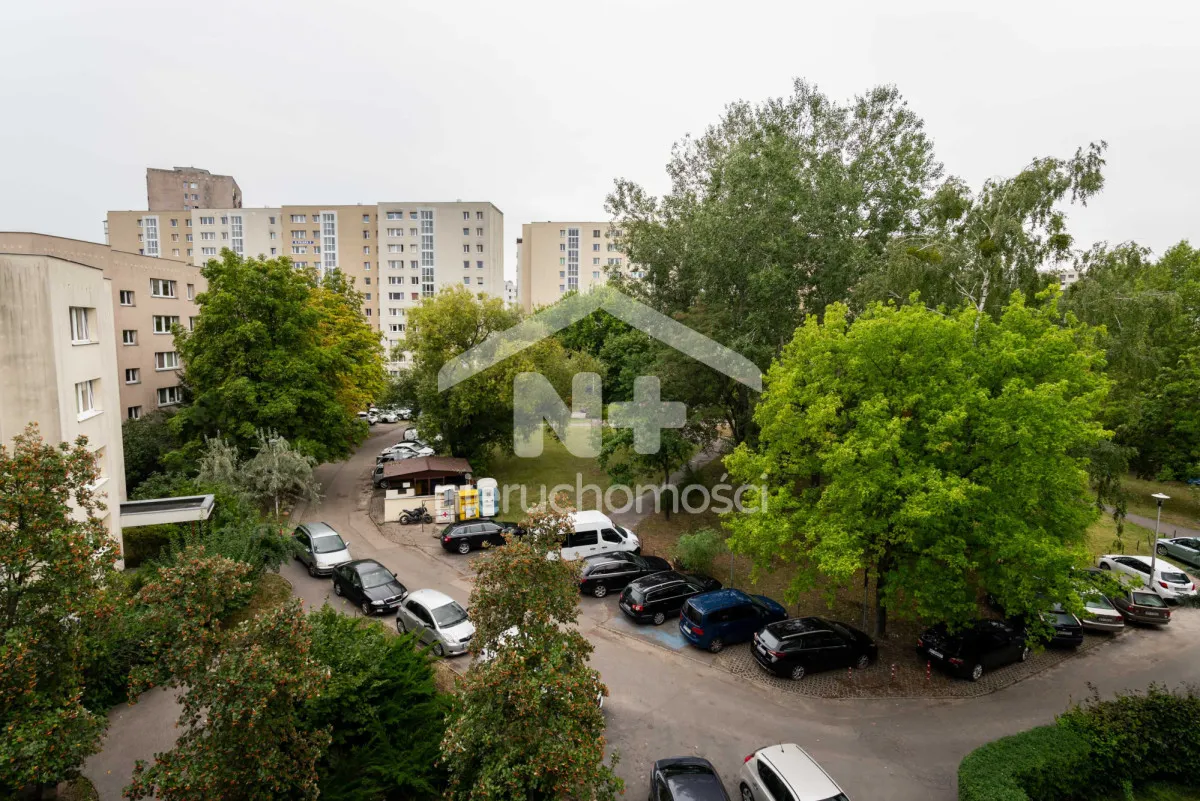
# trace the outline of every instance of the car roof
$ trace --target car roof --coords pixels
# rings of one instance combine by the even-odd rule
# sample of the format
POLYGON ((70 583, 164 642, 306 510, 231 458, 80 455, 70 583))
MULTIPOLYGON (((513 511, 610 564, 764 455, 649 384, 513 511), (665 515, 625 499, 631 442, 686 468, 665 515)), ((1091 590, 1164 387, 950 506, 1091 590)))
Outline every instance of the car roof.
POLYGON ((590 526, 594 525, 613 526, 611 519, 606 515, 601 512, 594 510, 582 510, 571 513, 572 523, 576 526, 590 526))
POLYGON ((667 584, 683 582, 687 579, 687 576, 675 570, 666 570, 644 576, 637 579, 632 583, 643 589, 656 588, 667 584))
POLYGON ((319 537, 333 535, 337 535, 336 531, 326 523, 322 522, 315 522, 311 523, 304 523, 300 525, 313 537, 319 537))
POLYGON ((749 602, 751 598, 745 593, 736 589, 727 588, 699 594, 689 599, 688 603, 699 612, 704 613, 734 605, 749 602))
POLYGON ((841 789, 823 769, 798 745, 791 743, 770 746, 759 750, 757 756, 770 764, 793 790, 797 801, 822 801, 840 793, 841 789))
POLYGON ((358 559, 344 564, 342 567, 351 568, 360 573, 370 569, 379 568, 387 569, 384 565, 373 559, 358 559))
POLYGON ((774 635, 783 638, 789 637, 811 632, 831 630, 828 624, 819 617, 804 617, 802 618, 794 618, 770 624, 768 627, 774 635))
POLYGON ((625 552, 618 551, 598 554, 592 554, 584 557, 582 561, 589 566, 593 566, 610 562, 623 563, 627 563, 635 561, 632 554, 625 552))
POLYGON ((423 606, 429 609, 435 609, 455 601, 443 592, 431 589, 420 589, 410 593, 405 600, 415 600, 423 606))

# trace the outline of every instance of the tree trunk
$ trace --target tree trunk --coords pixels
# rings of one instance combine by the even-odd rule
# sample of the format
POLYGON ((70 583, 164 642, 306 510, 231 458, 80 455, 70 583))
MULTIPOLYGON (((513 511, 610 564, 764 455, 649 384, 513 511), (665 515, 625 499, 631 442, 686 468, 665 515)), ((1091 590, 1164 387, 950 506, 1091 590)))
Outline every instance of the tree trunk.
POLYGON ((862 605, 862 620, 861 624, 864 631, 868 628, 869 612, 870 605, 869 594, 870 573, 866 566, 864 566, 864 575, 862 605))
POLYGON ((884 593, 886 585, 886 575, 889 563, 886 554, 877 561, 877 572, 875 602, 875 627, 874 636, 878 639, 885 639, 887 632, 887 612, 884 593))

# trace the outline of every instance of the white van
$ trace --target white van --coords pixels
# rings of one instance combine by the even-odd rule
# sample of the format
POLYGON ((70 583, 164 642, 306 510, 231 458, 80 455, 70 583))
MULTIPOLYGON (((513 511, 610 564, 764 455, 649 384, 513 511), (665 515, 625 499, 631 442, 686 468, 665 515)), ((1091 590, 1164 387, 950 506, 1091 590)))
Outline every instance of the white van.
POLYGON ((562 558, 569 561, 577 560, 589 555, 619 551, 629 551, 640 554, 640 541, 635 533, 614 523, 608 516, 598 511, 577 511, 571 514, 573 529, 560 551, 562 558))

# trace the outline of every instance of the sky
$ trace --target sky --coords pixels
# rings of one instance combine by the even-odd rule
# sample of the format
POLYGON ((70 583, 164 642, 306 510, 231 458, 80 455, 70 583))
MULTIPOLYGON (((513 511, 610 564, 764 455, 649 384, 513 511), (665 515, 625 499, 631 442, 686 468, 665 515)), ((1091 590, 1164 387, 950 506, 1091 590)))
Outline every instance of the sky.
POLYGON ((635 180, 656 195, 668 188, 665 168, 673 142, 718 121, 728 102, 786 96, 799 76, 841 101, 879 84, 896 84, 925 125, 948 172, 972 184, 1015 173, 1037 156, 1067 156, 1091 140, 1108 142, 1105 190, 1086 207, 1068 212, 1077 245, 1134 240, 1160 252, 1181 239, 1200 240, 1194 230, 1200 205, 1200 44, 1200 3, 1007 2, 974 11, 968 3, 654 2, 474 2, 209 0, 189 3, 3 1, 0 55, 0 230, 27 230, 102 242, 106 210, 146 208, 144 168, 192 165, 237 178, 246 206, 461 200, 492 201, 505 213, 505 274, 515 274, 515 241, 523 221, 607 219, 603 202, 617 176, 635 180))

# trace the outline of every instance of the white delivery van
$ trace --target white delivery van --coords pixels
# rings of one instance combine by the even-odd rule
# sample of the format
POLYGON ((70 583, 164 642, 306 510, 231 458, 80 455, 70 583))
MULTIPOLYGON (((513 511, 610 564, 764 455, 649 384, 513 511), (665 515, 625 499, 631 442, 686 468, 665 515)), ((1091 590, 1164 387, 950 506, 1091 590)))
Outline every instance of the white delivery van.
POLYGON ((572 531, 561 549, 561 557, 571 562, 589 555, 619 551, 629 551, 640 554, 640 541, 635 533, 614 523, 608 516, 598 511, 585 510, 572 513, 572 531))

